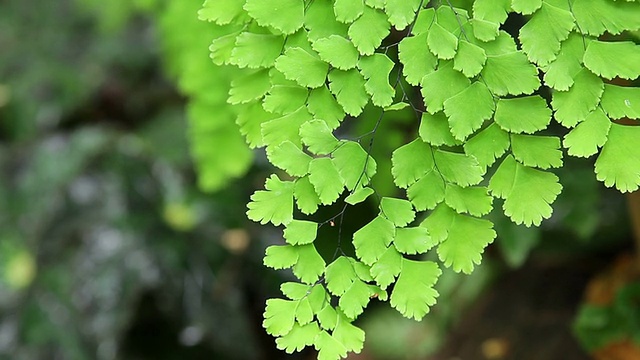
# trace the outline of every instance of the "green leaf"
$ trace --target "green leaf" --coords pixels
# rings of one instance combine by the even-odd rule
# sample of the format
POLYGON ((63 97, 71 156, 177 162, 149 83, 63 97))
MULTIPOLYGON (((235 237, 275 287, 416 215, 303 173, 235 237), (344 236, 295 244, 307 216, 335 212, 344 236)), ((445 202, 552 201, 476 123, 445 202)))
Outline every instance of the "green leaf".
POLYGON ((287 172, 289 175, 301 177, 307 174, 311 157, 305 153, 297 146, 290 141, 286 141, 274 147, 273 150, 267 153, 270 162, 275 166, 287 172))
POLYGON ((599 148, 606 143, 608 134, 611 127, 611 121, 600 108, 596 108, 593 112, 590 113, 584 121, 580 123, 564 137, 563 144, 568 150, 568 154, 572 156, 583 157, 588 157, 597 153, 599 148))
POLYGON ((308 244, 306 245, 296 246, 298 254, 298 261, 293 267, 293 274, 303 282, 309 284, 315 283, 324 272, 326 265, 324 260, 317 251, 313 244, 308 244))
POLYGON ((362 202, 375 192, 374 190, 368 187, 364 187, 356 190, 350 195, 346 198, 345 199, 346 204, 355 205, 362 202))
POLYGON ((305 104, 309 94, 308 89, 298 86, 275 85, 271 88, 269 92, 265 97, 263 101, 263 108, 268 112, 280 114, 288 114, 299 110, 305 104))
POLYGON ((366 92, 370 95, 373 104, 383 108, 392 104, 395 93, 395 89, 390 85, 389 80, 390 73, 394 66, 394 62, 387 56, 383 54, 373 54, 373 55, 360 58, 358 65, 361 73, 366 80, 365 87, 366 92))
POLYGON ((326 285, 328 290, 335 296, 342 296, 351 286, 357 278, 356 274, 350 260, 344 256, 340 256, 327 267, 325 273, 326 285))
POLYGON ((440 260, 448 267, 452 267, 454 271, 469 274, 473 271, 475 265, 479 265, 482 259, 482 254, 487 245, 491 243, 496 238, 496 233, 493 229, 493 225, 490 221, 456 213, 453 217, 446 239, 440 243, 437 250, 440 260))
POLYGON ((637 1, 631 2, 600 0, 581 0, 572 3, 572 10, 579 28, 581 32, 597 37, 607 32, 615 35, 621 33, 626 30, 636 30, 640 29, 640 17, 637 15, 640 10, 640 5, 637 1))
POLYGON ((381 45, 382 41, 390 32, 390 25, 385 14, 378 10, 365 7, 362 15, 349 26, 348 34, 352 42, 357 48, 361 55, 371 55, 381 45))
POLYGON ((378 215, 376 218, 354 233, 353 238, 353 243, 357 256, 364 264, 371 265, 378 261, 378 260, 386 250, 393 240, 395 233, 395 227, 392 222, 378 215))
POLYGON ((337 20, 344 23, 351 23, 359 17, 361 16, 365 8, 363 0, 335 0, 334 5, 334 13, 337 20))
POLYGON ((604 85, 602 79, 594 75, 588 70, 583 68, 575 77, 573 86, 567 91, 554 91, 552 94, 552 106, 555 111, 555 117, 558 122, 567 127, 573 127, 585 119, 590 112, 594 110, 599 103, 604 90, 604 85))
POLYGON ((435 243, 438 244, 446 239, 449 235, 450 230, 456 215, 458 215, 455 211, 445 204, 441 202, 433 211, 421 224, 420 226, 426 228, 435 243))
POLYGON ((253 100, 261 98, 268 92, 271 87, 268 69, 264 69, 250 73, 245 76, 236 78, 231 81, 231 86, 229 93, 228 103, 233 104, 247 103, 253 100))
POLYGON ((533 93, 540 85, 537 68, 529 62, 527 58, 522 52, 517 51, 505 54, 488 56, 486 63, 481 73, 481 75, 490 91, 495 95, 499 96, 529 94, 533 93))
POLYGON ((338 315, 335 309, 328 303, 317 315, 318 322, 319 322, 321 327, 326 330, 330 330, 330 331, 334 330, 337 325, 338 321, 338 315))
POLYGON ((600 104, 609 117, 613 119, 618 119, 626 117, 632 119, 640 119, 640 87, 627 87, 605 84, 604 92, 600 104))
POLYGON ((337 69, 334 69, 330 71, 328 78, 330 82, 329 87, 331 93, 335 96, 337 101, 342 107, 346 113, 355 117, 361 114, 364 107, 369 102, 369 96, 365 89, 365 80, 361 74, 355 69, 345 71, 337 69))
POLYGON ((241 68, 265 68, 272 67, 275 63, 276 59, 280 56, 282 48, 284 44, 284 39, 282 36, 267 34, 260 34, 248 32, 244 32, 236 37, 235 45, 228 62, 241 68))
POLYGON ((405 188, 414 183, 430 170, 434 167, 432 151, 431 147, 419 139, 415 140, 395 150, 392 154, 392 174, 396 185, 401 188, 405 188))
POLYGON ((342 295, 339 300, 339 307, 348 318, 353 319, 357 318, 364 310, 364 309, 369 303, 372 293, 369 287, 363 282, 357 279, 356 279, 346 291, 342 295))
POLYGON ((309 165, 309 179, 323 205, 327 205, 333 203, 338 199, 344 188, 343 181, 334 163, 330 158, 325 157, 312 159, 309 165))
POLYGON ((446 30, 446 29, 436 22, 432 25, 427 37, 427 43, 431 52, 440 59, 447 60, 453 59, 456 54, 458 46, 458 40, 457 36, 446 30))
POLYGON ((522 44, 522 48, 532 62, 542 66, 548 64, 555 59, 561 47, 561 42, 568 38, 569 34, 574 27, 574 22, 573 15, 568 11, 564 9, 556 7, 544 1, 541 7, 520 30, 519 35, 519 39, 522 44))
POLYGON ((456 139, 463 141, 481 127, 484 122, 492 117, 495 107, 493 95, 481 81, 476 81, 464 90, 455 95, 444 102, 444 112, 449 118, 449 123, 451 127, 451 132, 456 139))
POLYGON ((640 46, 630 41, 614 42, 605 42, 593 40, 589 43, 585 52, 583 61, 585 66, 595 74, 608 79, 612 79, 618 77, 632 80, 640 77, 640 46))
POLYGON ((532 14, 538 10, 543 4, 543 0, 513 0, 511 5, 513 10, 524 15, 528 15, 532 14))
POLYGON ((547 128, 551 120, 551 111, 548 107, 546 101, 538 95, 506 99, 502 98, 498 100, 494 118, 495 122, 504 130, 514 133, 526 133, 530 134, 547 128))
POLYGON ((237 37, 239 33, 235 32, 224 36, 221 36, 213 40, 210 46, 209 45, 210 57, 215 65, 223 65, 230 64, 231 62, 232 53, 235 47, 237 37))
POLYGON ((304 0, 272 0, 268 1, 258 0, 246 0, 244 8, 252 18, 254 18, 259 25, 272 27, 281 31, 285 34, 292 34, 302 27, 304 16, 304 0))
POLYGON ((508 13, 511 9, 511 0, 477 0, 473 2, 473 17, 476 19, 486 20, 494 23, 501 24, 507 19, 508 13))
POLYGON ((365 336, 365 334, 363 330, 351 324, 349 320, 345 316, 341 314, 338 319, 336 327, 333 333, 333 337, 339 342, 348 350, 356 353, 360 353, 363 348, 365 336))
POLYGON ((494 196, 505 199, 503 206, 504 213, 516 224, 524 224, 528 227, 532 225, 539 226, 542 220, 550 217, 553 210, 550 205, 556 198, 562 189, 557 176, 551 173, 528 167, 517 162, 512 156, 507 156, 489 182, 489 188, 494 196))
POLYGON ((346 38, 348 27, 346 24, 336 21, 333 9, 333 0, 314 0, 309 4, 305 14, 304 23, 306 29, 308 29, 308 37, 312 42, 334 35, 338 35, 346 38))
POLYGON ((471 215, 480 217, 488 214, 492 209, 493 198, 490 196, 486 187, 469 187, 463 188, 452 184, 446 185, 444 200, 447 205, 459 213, 468 213, 471 215))
POLYGON ((228 0, 224 1, 216 0, 206 0, 198 12, 198 20, 213 22, 219 25, 225 25, 236 22, 238 20, 244 17, 243 5, 245 4, 245 0, 228 0))
POLYGON ((317 237, 317 232, 318 224, 314 222, 301 220, 292 220, 286 227, 284 231, 284 237, 287 242, 292 245, 303 245, 312 243, 317 237))
POLYGON ((376 161, 370 156, 366 152, 359 143, 351 141, 346 141, 333 152, 333 161, 346 187, 349 191, 353 191, 357 187, 367 185, 375 174, 377 169, 376 161))
POLYGON ((266 308, 264 314, 263 326, 270 335, 277 336, 285 335, 292 330, 295 322, 295 313, 297 301, 292 301, 281 299, 268 299, 266 302, 266 308))
POLYGON ((437 169, 445 180, 447 181, 464 187, 477 184, 482 181, 485 170, 479 164, 477 160, 473 157, 463 154, 446 151, 438 149, 434 153, 434 161, 437 169))
POLYGON ((473 31, 473 35, 478 39, 482 41, 489 42, 495 40, 499 36, 500 32, 500 24, 490 21, 479 19, 472 19, 471 23, 473 31))
POLYGON ((349 258, 355 271, 357 275, 362 281, 369 282, 374 281, 374 280, 370 273, 370 266, 367 265, 352 258, 349 258))
POLYGON ((295 198, 298 209, 303 213, 308 215, 315 213, 318 208, 318 206, 321 202, 313 186, 309 180, 309 176, 305 176, 305 177, 297 179, 295 182, 294 193, 295 198))
POLYGON ((267 247, 264 259, 263 260, 264 265, 277 270, 282 269, 291 268, 297 263, 298 259, 298 253, 297 248, 290 245, 273 245, 268 247, 267 247))
POLYGON ((318 350, 318 360, 337 360, 346 357, 348 351, 346 347, 341 343, 337 341, 334 337, 325 331, 321 331, 319 335, 317 335, 314 345, 316 350, 318 350))
POLYGON ((460 40, 457 51, 453 59, 454 63, 454 69, 463 73, 467 78, 472 78, 478 75, 483 68, 486 62, 487 56, 483 48, 464 40, 460 40))
POLYGON ((383 216, 394 223, 395 226, 399 227, 403 227, 407 225, 415 219, 415 213, 412 204, 406 200, 387 197, 383 197, 380 202, 380 209, 383 216))
POLYGON ((331 130, 323 120, 314 120, 303 124, 300 128, 300 135, 304 144, 308 147, 309 150, 315 154, 328 154, 335 150, 340 142, 336 139, 331 130))
POLYGON ((429 307, 434 305, 439 294, 433 287, 437 281, 442 272, 436 263, 429 261, 417 261, 405 259, 402 260, 402 270, 393 290, 390 302, 393 307, 406 317, 421 320, 429 311, 429 307))
POLYGON ((576 32, 572 32, 569 36, 567 40, 563 41, 561 45, 560 50, 555 60, 550 63, 544 70, 544 81, 546 85, 560 91, 567 91, 573 85, 575 77, 583 67, 582 63, 582 59, 584 55, 586 39, 576 32))
POLYGON ((429 74, 424 77, 421 82, 422 86, 421 92, 428 112, 432 114, 443 110, 443 105, 446 100, 450 98, 469 87, 470 83, 469 79, 461 73, 453 69, 453 62, 448 62, 447 64, 439 67, 436 71, 429 74))
POLYGON ((433 146, 440 146, 442 145, 453 146, 460 145, 459 141, 455 139, 451 132, 448 119, 444 112, 439 112, 435 114, 430 114, 427 112, 422 112, 421 121, 419 128, 419 135, 423 141, 433 146))
POLYGON ((404 29, 413 22, 417 10, 422 2, 419 0, 386 0, 385 12, 389 15, 389 21, 396 29, 400 31, 404 29))
POLYGON ((492 41, 486 42, 476 42, 475 44, 483 48, 487 56, 507 55, 517 51, 518 50, 514 39, 506 31, 500 30, 497 35, 492 41))
POLYGON ((270 146, 268 147, 276 146, 286 141, 290 141, 297 146, 301 147, 301 139, 298 130, 304 123, 311 120, 311 116, 308 112, 305 107, 302 106, 296 111, 289 114, 264 123, 261 126, 262 135, 265 145, 270 146))
POLYGON ((306 325, 310 323, 313 319, 314 314, 308 299, 304 298, 298 301, 296 311, 296 315, 295 315, 297 323, 301 325, 306 325))
POLYGON ((318 52, 320 58, 336 68, 343 70, 348 70, 353 68, 357 65, 359 57, 358 51, 352 43, 347 39, 341 36, 336 35, 332 35, 328 37, 316 40, 312 45, 313 49, 318 52))
POLYGON ((298 324, 294 324, 290 332, 283 336, 276 339, 276 347, 281 350, 283 350, 289 354, 301 351, 307 346, 311 346, 315 343, 315 339, 321 331, 316 322, 313 322, 302 326, 298 324))
POLYGON ((345 117, 345 113, 340 105, 332 95, 327 87, 325 86, 310 91, 307 101, 307 110, 313 115, 315 119, 324 120, 331 129, 337 128, 345 117))
POLYGON ((402 228, 396 229, 396 235, 394 241, 395 248, 401 253, 411 255, 421 254, 425 253, 437 244, 429 235, 427 229, 423 227, 413 227, 409 228, 402 228))
POLYGON ((383 254, 380 258, 371 268, 371 274, 374 278, 377 284, 383 289, 385 289, 394 282, 396 277, 400 274, 403 258, 394 246, 390 246, 383 254))
POLYGON ((509 134, 494 123, 489 126, 468 140, 464 145, 465 153, 475 157, 480 165, 484 168, 491 166, 496 160, 504 154, 509 147, 510 143, 509 134))
POLYGON ((615 186, 620 192, 632 192, 637 190, 640 185, 640 147, 637 146, 640 138, 640 127, 636 126, 627 126, 613 123, 610 128, 607 141, 603 147, 595 163, 595 171, 597 179, 604 182, 605 186, 610 187, 615 186))
POLYGON ((440 173, 432 169, 426 173, 416 182, 409 186, 407 190, 407 196, 418 211, 422 211, 435 208, 438 204, 444 200, 445 183, 440 173))
POLYGON ((378 9, 384 9, 384 8, 386 1, 387 0, 365 0, 365 4, 370 7, 378 9))
POLYGON ((238 115, 236 119, 236 123, 240 128, 241 134, 245 136, 250 148, 260 147, 264 146, 261 129, 262 124, 278 117, 278 115, 266 112, 263 108, 261 103, 257 102, 253 102, 244 107, 239 107, 238 115))
POLYGON ((298 47, 287 48, 285 53, 278 58, 275 63, 275 68, 284 74, 287 79, 295 81, 300 85, 305 87, 316 88, 324 85, 328 71, 329 65, 303 49, 298 47))
POLYGON ((398 57, 400 62, 403 66, 403 73, 408 83, 415 86, 419 85, 423 78, 434 71, 438 63, 438 59, 430 52, 427 43, 427 32, 419 35, 406 37, 399 42, 398 47, 398 57))
POLYGON ((266 180, 265 186, 266 190, 261 190, 257 191, 251 196, 251 200, 247 206, 248 208, 247 215, 249 219, 264 224, 270 222, 276 226, 289 223, 292 219, 293 209, 293 189, 294 183, 289 181, 281 181, 275 174, 266 180))
POLYGON ((405 109, 411 105, 406 102, 398 102, 384 108, 384 111, 387 112, 396 111, 400 111, 405 109))
POLYGON ((547 169, 553 167, 557 168, 562 166, 562 152, 560 149, 560 138, 553 136, 525 135, 518 135, 514 134, 511 138, 512 153, 517 161, 527 166, 532 166, 547 169))

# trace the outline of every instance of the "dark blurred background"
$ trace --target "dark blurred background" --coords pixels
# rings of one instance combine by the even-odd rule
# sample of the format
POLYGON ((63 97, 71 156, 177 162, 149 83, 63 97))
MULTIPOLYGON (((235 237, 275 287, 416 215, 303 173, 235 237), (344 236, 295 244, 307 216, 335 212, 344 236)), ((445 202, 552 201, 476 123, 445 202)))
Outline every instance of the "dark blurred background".
MULTIPOLYGON (((278 230, 249 223, 245 217, 245 203, 271 170, 261 154, 249 152, 233 123, 233 115, 224 104, 229 75, 210 63, 207 47, 216 30, 196 19, 201 0, 164 1, 160 0, 0 0, 0 359, 257 359, 314 358, 312 351, 290 356, 275 349, 274 340, 263 332, 261 324, 265 298, 279 296, 278 285, 291 275, 262 267, 265 246, 282 240, 278 230)), ((438 287, 441 296, 431 315, 420 323, 404 319, 385 304, 374 304, 358 322, 368 332, 365 351, 353 359, 588 359, 577 338, 592 352, 607 346, 611 340, 627 339, 605 303, 575 322, 587 284, 602 271, 627 261, 618 254, 634 253, 624 197, 595 182, 590 161, 566 159, 567 166, 559 172, 565 187, 554 216, 538 230, 515 226, 496 213, 492 215, 500 236, 472 276, 461 276, 445 270, 438 287)), ((640 323, 635 301, 620 310, 632 317, 631 329, 640 323)))

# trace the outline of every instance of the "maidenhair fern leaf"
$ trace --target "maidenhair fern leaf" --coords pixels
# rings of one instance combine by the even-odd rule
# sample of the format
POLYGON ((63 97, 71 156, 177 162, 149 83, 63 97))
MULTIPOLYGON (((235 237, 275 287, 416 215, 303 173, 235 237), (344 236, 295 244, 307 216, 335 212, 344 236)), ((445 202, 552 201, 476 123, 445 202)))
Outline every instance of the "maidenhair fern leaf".
POLYGON ((295 198, 298 209, 304 214, 312 214, 316 212, 321 201, 318 196, 313 186, 310 181, 308 176, 296 179, 293 193, 295 198))
POLYGON ((335 137, 325 121, 321 120, 314 120, 303 124, 300 128, 299 133, 304 144, 308 147, 309 151, 315 154, 320 154, 325 155, 330 153, 338 147, 339 142, 335 137))
POLYGON ((555 119, 563 125, 567 127, 573 127, 579 122, 584 120, 590 112, 594 110, 599 103, 604 90, 604 85, 602 79, 594 75, 588 69, 583 68, 575 77, 573 86, 567 91, 554 91, 552 95, 552 106, 555 111, 555 119))
POLYGON ((429 311, 430 306, 434 305, 439 294, 433 287, 437 281, 442 272, 436 263, 429 261, 416 261, 403 258, 401 271, 390 298, 391 307, 393 307, 406 317, 421 320, 429 311))
POLYGON ((378 261, 372 266, 370 271, 377 284, 383 289, 385 289, 394 282, 396 278, 401 272, 402 261, 403 257, 393 246, 390 246, 382 255, 378 261))
POLYGON ((266 303, 266 308, 264 314, 263 326, 270 335, 277 336, 285 335, 293 329, 295 322, 295 312, 297 304, 297 301, 292 301, 281 299, 268 299, 266 303))
POLYGON ((266 112, 260 102, 253 102, 240 109, 235 123, 240 127, 240 131, 243 136, 245 136, 247 142, 250 148, 261 147, 265 145, 262 138, 262 129, 261 131, 262 124, 278 117, 278 115, 266 112))
POLYGON ((551 121, 551 111, 547 106, 547 102, 537 94, 532 96, 528 96, 509 99, 499 99, 496 107, 495 122, 504 130, 514 133, 521 133, 532 134, 537 131, 546 129, 551 121))
POLYGON ((351 23, 359 17, 361 16, 365 8, 363 0, 335 0, 334 5, 333 4, 335 17, 339 22, 347 23, 351 23))
POLYGON ((264 265, 271 268, 276 269, 284 269, 292 267, 297 263, 299 256, 298 252, 296 247, 289 245, 273 245, 266 248, 264 260, 263 261, 264 265))
POLYGON ((333 0, 314 0, 309 4, 305 14, 304 25, 307 30, 308 39, 314 42, 320 39, 335 35, 347 38, 348 25, 347 25, 336 20, 333 9, 333 0))
POLYGON ((635 79, 640 77, 640 46, 630 41, 614 42, 591 41, 587 47, 584 56, 584 65, 594 73, 607 79, 611 79, 618 77, 625 79, 635 79))
MULTIPOLYGON (((538 65, 543 66, 555 59, 561 47, 561 42, 568 38, 569 34, 574 27, 574 20, 571 12, 554 6, 544 1, 541 7, 520 30, 519 38, 522 44, 522 48, 525 52, 530 60, 538 65)), ((531 3, 529 0, 526 2, 531 3)))
POLYGON ((377 170, 377 165, 375 161, 362 147, 358 142, 348 141, 340 145, 333 153, 333 161, 347 189, 351 191, 360 186, 367 185, 375 174, 377 170))
POLYGON ((507 156, 489 182, 489 188, 494 196, 505 199, 503 206, 504 212, 515 224, 524 224, 528 227, 532 225, 539 226, 542 220, 550 217, 552 213, 551 203, 553 203, 562 189, 557 176, 551 173, 528 167, 517 162, 512 156, 507 156))
POLYGON ((475 158, 467 155, 438 149, 439 150, 434 151, 434 161, 436 167, 444 179, 447 181, 464 187, 477 184, 482 181, 485 170, 479 164, 475 158))
POLYGON ((459 213, 467 213, 474 216, 483 216, 491 212, 493 199, 489 194, 487 187, 468 187, 464 188, 453 184, 446 185, 444 201, 447 205, 459 213))
POLYGON ((449 123, 451 127, 451 132, 456 139, 463 141, 481 127, 484 122, 492 117, 495 107, 494 97, 482 81, 476 81, 464 90, 455 95, 444 102, 444 112, 449 118, 449 123))
POLYGON ((219 65, 217 66, 230 64, 231 62, 232 53, 235 47, 237 37, 239 33, 238 31, 237 33, 233 33, 223 36, 214 39, 209 47, 210 57, 214 64, 219 65))
POLYGON ((365 105, 369 102, 369 96, 365 89, 365 80, 361 74, 355 69, 345 71, 337 69, 333 69, 328 76, 330 82, 329 86, 330 90, 335 96, 337 101, 342 107, 346 113, 353 116, 357 116, 361 114, 365 105))
POLYGON ((300 148, 290 141, 284 141, 279 145, 275 146, 267 155, 270 162, 277 167, 287 172, 288 175, 300 177, 306 175, 308 172, 311 157, 302 151, 300 148))
POLYGON ((251 196, 251 200, 248 205, 247 215, 249 219, 264 224, 270 222, 274 225, 287 224, 292 220, 293 208, 293 191, 294 183, 289 181, 282 181, 275 175, 273 175, 265 181, 265 190, 261 190, 257 191, 251 196))
POLYGON ((486 63, 481 73, 482 78, 489 89, 495 95, 499 96, 529 94, 533 93, 540 85, 537 68, 529 63, 526 56, 522 53, 517 51, 509 53, 493 56, 488 56, 486 63))
POLYGON ((422 114, 419 129, 419 134, 422 140, 433 146, 447 145, 448 146, 455 146, 461 144, 454 137, 449 126, 449 122, 444 112, 439 112, 433 115, 426 112, 422 114))
POLYGON ((496 124, 492 124, 469 139, 464 145, 464 149, 467 154, 475 157, 479 164, 484 168, 488 167, 494 164, 494 162, 506 152, 510 145, 510 141, 509 134, 503 130, 496 124))
POLYGON ((398 57, 403 66, 403 73, 408 83, 415 85, 420 84, 423 78, 434 71, 438 63, 438 59, 430 52, 427 43, 427 33, 414 36, 407 37, 400 41, 398 48, 399 53, 398 57))
POLYGON ((341 311, 350 319, 356 319, 364 310, 364 309, 368 304, 371 298, 372 292, 368 285, 358 279, 356 279, 340 298, 338 303, 341 311))
POLYGON ((374 53, 375 49, 381 45, 382 41, 390 32, 390 25, 385 14, 378 10, 370 8, 365 6, 363 14, 349 26, 348 34, 354 44, 362 55, 370 55, 374 53))
POLYGON ((263 101, 263 106, 266 111, 278 114, 288 114, 296 111, 303 107, 308 96, 309 92, 306 88, 298 86, 276 85, 271 88, 263 101))
POLYGON ((414 183, 430 170, 434 168, 433 156, 431 147, 419 139, 416 139, 408 144, 404 145, 393 152, 392 157, 392 172, 395 184, 399 187, 405 188, 414 183))
POLYGON ((422 175, 418 181, 410 185, 407 191, 407 196, 418 211, 429 210, 435 208, 438 204, 444 200, 445 192, 445 183, 441 174, 433 169, 422 175))
POLYGON ((315 342, 316 337, 320 334, 321 331, 316 322, 313 322, 302 326, 296 323, 293 326, 290 332, 283 336, 276 339, 276 347, 281 350, 283 350, 289 354, 291 354, 296 351, 300 351, 308 346, 312 346, 315 342))
POLYGON ((508 18, 508 13, 511 9, 511 0, 475 0, 472 5, 473 11, 473 19, 479 19, 489 21, 497 24, 501 24, 508 18))
POLYGON ((603 181, 607 187, 611 187, 615 186, 620 192, 629 192, 636 191, 640 186, 640 147, 637 146, 638 139, 640 139, 640 127, 634 126, 626 126, 613 123, 610 128, 607 141, 603 147, 599 156, 595 164, 595 171, 598 180, 603 181))
POLYGON ((364 344, 365 334, 363 330, 351 324, 351 323, 343 314, 339 314, 338 321, 332 335, 336 340, 344 346, 348 350, 359 354, 362 349, 364 344))
POLYGON ((634 119, 640 119, 640 87, 626 87, 609 84, 605 84, 604 92, 602 96, 601 103, 602 108, 610 118, 615 119, 625 118, 634 119))
POLYGON ((241 68, 267 68, 273 66, 276 59, 280 56, 282 47, 284 44, 284 37, 277 35, 252 33, 250 32, 244 32, 237 36, 234 47, 230 54, 229 63, 237 66, 241 68))
POLYGON ((284 74, 287 79, 292 80, 302 86, 312 88, 316 88, 324 85, 329 68, 329 65, 312 54, 299 47, 293 47, 287 49, 283 55, 276 59, 275 68, 284 74))
POLYGON ((439 67, 436 71, 429 74, 424 77, 421 82, 422 86, 421 92, 428 112, 432 114, 443 110, 443 105, 445 101, 465 89, 470 85, 470 80, 463 74, 453 69, 453 61, 439 67))
POLYGON ((562 153, 560 150, 560 139, 554 136, 524 135, 519 135, 515 134, 511 136, 511 146, 513 155, 517 161, 524 165, 546 169, 553 167, 556 168, 562 166, 562 153))
POLYGON ((358 279, 350 260, 344 256, 340 256, 330 264, 327 267, 325 273, 325 277, 327 289, 335 296, 341 296, 351 287, 352 283, 358 279))
POLYGON ((311 120, 311 116, 308 112, 305 107, 301 106, 297 111, 264 123, 261 125, 262 137, 269 150, 273 147, 286 141, 290 141, 301 148, 301 139, 298 131, 299 127, 306 122, 311 120))
POLYGON ((292 34, 302 27, 304 16, 304 0, 272 0, 268 1, 256 0, 246 0, 244 8, 253 19, 262 26, 269 26, 279 30, 285 34, 292 34))
POLYGON ((298 261, 293 267, 293 274, 303 282, 309 284, 315 283, 324 272, 326 267, 325 261, 320 255, 313 244, 308 244, 306 245, 296 246, 298 254, 298 261))
POLYGON ((487 56, 483 48, 464 40, 459 42, 457 53, 456 52, 454 59, 454 69, 461 72, 469 78, 473 78, 479 74, 483 68, 486 62, 487 56))
POLYGON ((377 216, 376 218, 354 233, 353 238, 353 244, 355 248, 356 254, 363 263, 369 265, 373 265, 382 255, 393 240, 395 233, 395 227, 393 223, 381 216, 377 216))
POLYGON ((367 187, 363 187, 356 190, 350 195, 346 198, 345 197, 345 201, 347 204, 354 205, 362 202, 375 192, 372 188, 367 187))
POLYGON ((327 62, 334 67, 343 70, 348 70, 353 68, 357 65, 359 57, 358 51, 352 43, 344 37, 336 35, 332 35, 328 37, 319 39, 313 42, 312 46, 315 51, 317 51, 321 59, 327 62))
POLYGON ((307 104, 307 110, 313 115, 315 119, 324 120, 331 129, 334 129, 338 127, 345 116, 345 113, 342 107, 337 101, 326 86, 325 86, 312 90, 308 93, 307 104))
POLYGON ((423 1, 417 0, 386 0, 385 12, 389 15, 389 22, 398 30, 402 30, 412 23, 419 6, 423 1))
POLYGON ((239 18, 245 18, 243 7, 246 1, 244 0, 226 0, 222 1, 218 0, 206 0, 198 12, 198 18, 201 20, 213 22, 219 25, 225 25, 236 22, 239 18))
POLYGON ((423 227, 412 227, 408 228, 400 228, 396 230, 396 235, 393 243, 396 249, 401 253, 409 255, 422 254, 426 252, 437 244, 430 236, 427 229, 423 227))
POLYGON ((453 59, 456 53, 458 46, 458 40, 457 36, 453 34, 437 23, 434 23, 428 33, 427 39, 427 43, 431 52, 440 59, 446 60, 453 59))
POLYGON ((603 146, 607 140, 608 134, 612 124, 610 120, 599 107, 587 116, 587 118, 568 133, 564 138, 563 144, 568 150, 569 155, 580 157, 588 157, 597 153, 599 148, 603 146))
POLYGON ((252 72, 245 76, 234 79, 231 83, 231 87, 229 91, 228 103, 233 104, 237 104, 246 103, 263 97, 269 90, 271 86, 268 70, 264 69, 252 72))
POLYGON ((640 29, 640 17, 637 15, 640 10, 640 3, 636 1, 634 2, 628 2, 605 0, 582 0, 572 2, 572 10, 579 28, 585 33, 597 37, 607 32, 613 34, 619 34, 626 30, 636 30, 640 29))
POLYGON ((333 161, 330 158, 324 157, 311 160, 309 167, 309 180, 314 187, 322 204, 328 205, 336 201, 344 189, 343 181, 333 161))
POLYGON ((512 0, 511 6, 513 10, 524 15, 530 15, 537 11, 543 4, 543 0, 512 0))
POLYGON ((380 201, 380 209, 382 216, 394 223, 395 227, 403 227, 407 225, 415 219, 415 213, 412 205, 408 200, 384 197, 380 201))
POLYGON ((392 104, 395 94, 395 90, 389 83, 389 76, 395 64, 388 56, 381 54, 374 54, 370 56, 362 57, 358 63, 358 68, 366 80, 365 87, 366 92, 371 96, 371 102, 375 105, 383 108, 392 104))
POLYGON ((292 220, 286 227, 284 231, 284 237, 287 242, 292 245, 303 245, 312 243, 316 238, 317 234, 318 224, 314 222, 302 220, 292 220))
POLYGON ((563 41, 561 45, 560 50, 555 60, 546 67, 544 75, 544 81, 546 85, 557 90, 566 91, 573 85, 575 78, 582 68, 582 60, 585 49, 585 42, 589 42, 576 32, 572 32, 569 36, 567 40, 563 41))

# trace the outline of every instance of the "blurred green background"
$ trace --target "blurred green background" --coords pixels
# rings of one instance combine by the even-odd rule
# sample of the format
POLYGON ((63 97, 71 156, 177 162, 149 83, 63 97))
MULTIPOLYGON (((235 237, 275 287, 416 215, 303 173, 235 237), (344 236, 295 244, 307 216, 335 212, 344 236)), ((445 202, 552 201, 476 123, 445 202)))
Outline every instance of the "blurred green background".
MULTIPOLYGON (((201 0, 162 1, 158 0, 29 0, 0 1, 0 359, 314 359, 312 351, 290 356, 276 350, 274 341, 261 328, 264 300, 279 295, 278 286, 291 275, 268 270, 261 264, 265 247, 282 240, 280 231, 247 222, 244 204, 272 170, 261 153, 251 153, 236 128, 233 110, 224 104, 232 71, 215 67, 208 57, 208 46, 216 30, 196 19, 201 0)), ((562 306, 552 323, 560 327, 561 351, 584 356, 570 335, 570 323, 587 279, 619 251, 632 247, 623 197, 595 182, 589 161, 567 160, 568 166, 560 172, 566 190, 557 203, 555 216, 540 229, 521 228, 492 213, 500 238, 489 250, 484 263, 469 277, 446 272, 438 285, 441 297, 431 316, 421 323, 406 320, 388 307, 375 304, 359 322, 368 333, 363 359, 444 359, 467 346, 471 349, 464 359, 503 358, 523 359, 513 347, 522 343, 522 337, 512 338, 528 320, 516 320, 505 305, 534 312, 540 301, 562 306), (489 352, 492 343, 500 350, 501 341, 507 344, 505 351, 489 352), (485 314, 499 323, 486 322, 485 314)), ((364 222, 371 208, 354 215, 364 222)), ((524 341, 537 347, 535 335, 524 341)), ((549 333, 536 334, 542 342, 549 333)))

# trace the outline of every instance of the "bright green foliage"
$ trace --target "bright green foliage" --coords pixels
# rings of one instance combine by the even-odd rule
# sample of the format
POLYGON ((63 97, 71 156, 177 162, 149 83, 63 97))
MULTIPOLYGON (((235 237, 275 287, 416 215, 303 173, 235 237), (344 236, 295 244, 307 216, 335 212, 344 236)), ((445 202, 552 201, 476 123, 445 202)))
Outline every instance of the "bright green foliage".
MULTIPOLYGON (((265 147, 268 160, 287 174, 286 180, 273 174, 251 198, 246 215, 252 220, 284 227, 284 244, 267 247, 264 264, 275 269, 291 269, 298 280, 281 286, 285 299, 268 300, 263 326, 275 337, 278 348, 290 353, 313 345, 320 359, 336 360, 363 349, 364 333, 352 324, 374 298, 388 302, 407 318, 423 319, 438 296, 434 286, 444 267, 469 274, 481 261, 485 249, 498 235, 487 218, 496 199, 511 222, 535 227, 552 215, 552 204, 563 188, 553 170, 563 166, 563 145, 570 156, 587 157, 595 155, 595 178, 625 193, 640 188, 640 127, 613 123, 619 119, 640 119, 639 87, 611 79, 637 80, 640 76, 640 46, 630 40, 626 32, 640 30, 640 2, 616 0, 478 0, 455 3, 466 8, 454 8, 450 3, 413 0, 207 0, 198 16, 219 28, 210 47, 212 61, 224 72, 232 70, 221 94, 227 94, 226 115, 234 116, 250 147, 265 147), (341 228, 349 219, 349 205, 379 207, 379 214, 346 240, 341 228), (511 12, 520 13, 525 23, 514 36, 500 29, 511 12), (383 175, 375 178, 378 162, 407 197, 396 197, 383 175), (336 203, 343 210, 329 218, 317 220, 319 207, 336 203), (338 244, 333 258, 323 258, 315 248, 319 244, 338 244), (553 120, 568 129, 565 136, 551 136, 545 132, 553 120), (424 261, 423 254, 436 251, 438 262, 424 261), (354 246, 354 254, 342 247, 348 240, 354 246), (377 145, 384 140, 390 148, 377 145)), ((225 142, 215 147, 226 156, 225 142)))

